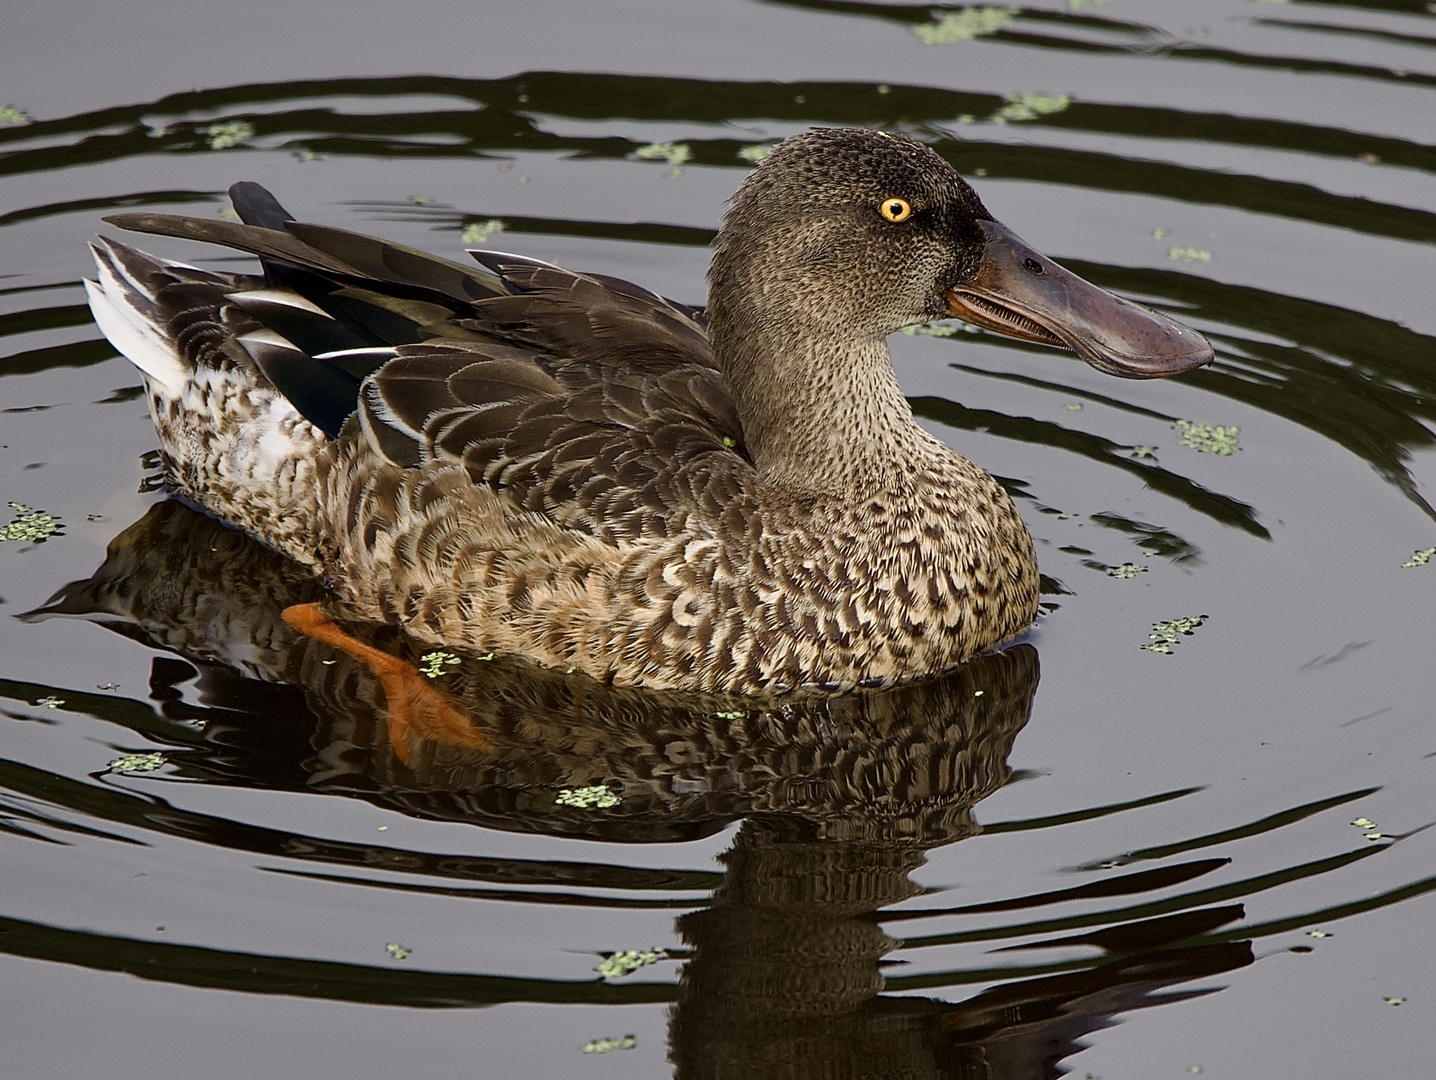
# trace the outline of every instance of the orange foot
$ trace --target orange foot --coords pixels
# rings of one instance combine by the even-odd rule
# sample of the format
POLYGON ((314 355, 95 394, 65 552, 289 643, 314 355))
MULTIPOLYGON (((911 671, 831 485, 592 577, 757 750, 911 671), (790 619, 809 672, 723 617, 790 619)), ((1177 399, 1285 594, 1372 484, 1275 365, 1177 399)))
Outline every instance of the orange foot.
POLYGON ((413 665, 354 638, 321 613, 317 602, 289 606, 282 613, 283 620, 294 630, 343 652, 368 667, 377 675, 387 703, 385 719, 391 744, 399 760, 408 764, 412 750, 411 739, 426 740, 484 751, 491 749, 490 742, 448 695, 437 689, 413 665))

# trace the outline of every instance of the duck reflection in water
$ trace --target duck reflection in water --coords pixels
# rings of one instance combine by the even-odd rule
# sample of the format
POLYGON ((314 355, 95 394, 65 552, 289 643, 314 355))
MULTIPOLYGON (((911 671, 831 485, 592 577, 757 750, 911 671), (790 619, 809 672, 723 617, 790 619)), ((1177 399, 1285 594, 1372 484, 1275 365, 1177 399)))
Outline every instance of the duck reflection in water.
MULTIPOLYGON (((941 678, 884 691, 756 704, 749 699, 619 689, 498 658, 429 656, 463 723, 394 722, 375 669, 293 630, 280 617, 284 607, 313 599, 320 587, 308 570, 172 500, 159 504, 111 543, 106 563, 33 614, 85 616, 201 665, 200 700, 226 707, 204 730, 214 752, 192 767, 218 781, 271 787, 299 780, 307 789, 343 793, 419 816, 518 831, 636 843, 698 838, 742 820, 711 903, 677 920, 688 953, 670 1018, 670 1056, 678 1077, 954 1077, 1011 1080, 1057 1076, 1086 1033, 1111 1024, 1114 1014, 1199 993, 1162 989, 1251 963, 1248 942, 1203 943, 1202 934, 1241 915, 1237 906, 1124 923, 1060 943, 1097 946, 1100 958, 1054 966, 1062 972, 998 984, 960 1003, 887 993, 998 981, 1001 975, 963 972, 897 977, 891 956, 903 946, 882 925, 945 912, 883 911, 920 893, 910 876, 930 850, 977 834, 971 807, 1006 783, 1011 744, 1028 719, 1038 680, 1037 650, 1025 644, 976 659, 941 678), (255 681, 299 688, 311 719, 307 739, 271 737, 277 722, 300 727, 303 707, 275 720, 274 695, 255 681), (601 809, 566 804, 556 794, 586 788, 604 793, 601 809)), ((371 647, 420 665, 426 651, 390 629, 355 627, 371 647)), ((175 699, 164 665, 191 676, 190 665, 157 659, 155 697, 175 699)), ((1058 893, 982 906, 992 912, 1036 907, 1058 893)))

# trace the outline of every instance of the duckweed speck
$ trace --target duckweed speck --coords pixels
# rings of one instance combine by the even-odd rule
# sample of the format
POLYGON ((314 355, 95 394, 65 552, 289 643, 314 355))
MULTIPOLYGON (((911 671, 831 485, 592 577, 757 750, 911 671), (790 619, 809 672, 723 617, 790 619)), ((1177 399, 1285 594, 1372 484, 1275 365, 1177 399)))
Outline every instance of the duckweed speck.
POLYGON ((0 107, 0 125, 24 125, 31 122, 31 118, 27 112, 10 104, 0 107))
POLYGON ((1416 550, 1413 554, 1412 558, 1401 565, 1404 567, 1413 567, 1427 565, 1436 554, 1436 547, 1431 548, 1416 550))
POLYGON ((0 528, 0 542, 9 541, 31 542, 37 544, 42 543, 50 537, 62 534, 63 527, 58 518, 53 515, 17 502, 9 502, 8 506, 14 511, 16 516, 11 522, 0 528))
POLYGON ((1039 93, 1018 93, 1006 95, 1006 104, 997 110, 989 119, 994 123, 1020 122, 1029 121, 1066 110, 1071 105, 1071 97, 1066 94, 1055 95, 1039 93))
POLYGON ((1187 246, 1171 246, 1168 252, 1171 259, 1189 262, 1210 262, 1212 258, 1212 252, 1205 249, 1199 249, 1187 246))
POLYGON ((605 784, 573 789, 561 789, 555 801, 556 805, 573 807, 581 809, 600 808, 609 808, 620 804, 620 798, 608 789, 605 784))
POLYGON ((393 959, 402 961, 412 954, 410 949, 398 943, 385 943, 385 950, 393 959))
POLYGON ((164 763, 164 757, 160 752, 144 754, 130 754, 111 760, 107 765, 107 769, 113 772, 122 773, 137 773, 153 771, 161 767, 164 763))
POLYGON ((651 965, 667 957, 667 951, 658 949, 628 950, 608 954, 600 964, 593 969, 605 980, 629 975, 645 966, 651 965))
POLYGON ((419 671, 428 678, 436 678, 445 673, 445 668, 460 665, 460 657, 446 651, 438 650, 424 654, 420 659, 421 663, 419 671))
POLYGON ((214 150, 222 150, 232 148, 255 135, 255 128, 246 121, 234 121, 213 124, 204 129, 203 133, 210 148, 214 150))
POLYGON ((766 158, 772 151, 772 144, 752 144, 740 148, 737 153, 738 159, 755 164, 766 158))
POLYGON ((668 175, 669 180, 682 175, 682 165, 692 159, 691 147, 687 143, 660 142, 648 144, 637 149, 633 155, 637 160, 666 162, 674 167, 668 175))
POLYGON ((1147 572, 1148 568, 1130 562, 1126 562, 1118 566, 1112 568, 1107 571, 1109 576, 1122 580, 1129 580, 1136 577, 1140 573, 1147 572))
POLYGON ((600 1054, 614 1051, 633 1050, 636 1046, 636 1037, 630 1034, 619 1038, 608 1038, 592 1040, 583 1046, 582 1052, 586 1054, 600 1054))
POLYGON ((1008 7, 974 7, 956 11, 944 12, 931 23, 911 27, 911 31, 918 41, 927 45, 940 45, 951 44, 993 34, 1008 25, 1017 14, 1017 9, 1008 7))
POLYGON ((1207 425, 1180 419, 1174 425, 1179 434, 1178 443, 1199 452, 1210 453, 1220 456, 1232 456, 1238 448, 1239 428, 1235 426, 1207 425))
POLYGON ((981 333, 981 328, 967 323, 935 322, 910 326, 902 328, 901 333, 908 336, 929 336, 941 338, 947 338, 955 336, 960 333, 981 333))
POLYGON ((1165 655, 1170 655, 1182 636, 1191 636, 1198 627, 1202 626, 1208 616, 1201 615, 1193 617, 1185 617, 1173 620, 1154 623, 1148 644, 1139 647, 1143 650, 1165 655))
POLYGON ((664 161, 672 165, 682 165, 691 159, 691 147, 685 143, 661 142, 647 144, 634 152, 634 157, 639 160, 651 160, 664 161))
POLYGON ((505 224, 501 219, 489 219, 485 221, 469 223, 461 233, 461 242, 465 244, 483 244, 493 235, 504 230, 505 224))

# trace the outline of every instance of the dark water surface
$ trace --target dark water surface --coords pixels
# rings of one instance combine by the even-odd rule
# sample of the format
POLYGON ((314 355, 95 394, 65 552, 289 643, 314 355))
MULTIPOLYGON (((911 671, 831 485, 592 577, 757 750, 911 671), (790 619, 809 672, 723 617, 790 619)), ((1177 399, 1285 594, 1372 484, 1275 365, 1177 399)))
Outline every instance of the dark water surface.
MULTIPOLYGON (((0 616, 45 604, 70 616, 0 621, 0 1077, 706 1076, 1252 1078, 1429 1077, 1436 1025, 1436 739, 1432 711, 1435 563, 1436 531, 1436 16, 1424 2, 1041 2, 982 37, 929 46, 918 38, 976 17, 957 8, 815 0, 142 5, 66 0, 6 11, 0 39, 0 98, 33 119, 0 127, 0 497, 58 517, 61 535, 0 541, 0 616), (340 656, 289 634, 276 613, 315 588, 289 565, 156 491, 152 433, 135 371, 97 335, 79 288, 102 214, 134 206, 213 215, 236 178, 264 182, 296 213, 460 258, 465 228, 503 221, 487 244, 626 278, 700 304, 708 239, 753 147, 818 123, 880 126, 920 136, 969 176, 998 218, 1082 275, 1185 317, 1216 343, 1214 367, 1168 383, 1120 383, 1049 351, 974 334, 896 336, 898 374, 928 427, 1011 484, 1038 541, 1051 612, 1021 646, 933 683, 883 695, 771 710, 670 696, 620 695, 475 659, 442 675, 494 748, 433 744, 395 754, 372 677, 340 656), (1178 421, 1239 429, 1229 455, 1186 447, 1178 421), (1206 617, 1165 654, 1143 650, 1157 622, 1206 617), (686 162, 639 159, 653 143, 683 143, 686 162), (624 975, 623 950, 653 960, 624 975)), ((147 237, 145 247, 209 266, 218 253, 147 237)))

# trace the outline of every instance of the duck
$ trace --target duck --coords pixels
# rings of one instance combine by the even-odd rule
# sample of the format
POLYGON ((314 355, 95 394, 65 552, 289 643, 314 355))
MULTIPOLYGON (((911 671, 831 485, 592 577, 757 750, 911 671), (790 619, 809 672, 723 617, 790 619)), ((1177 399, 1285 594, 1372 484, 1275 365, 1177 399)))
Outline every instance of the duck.
POLYGON ((780 141, 736 189, 713 244, 706 307, 686 306, 623 280, 480 248, 472 266, 336 227, 296 221, 264 187, 244 181, 229 189, 238 221, 138 212, 104 218, 120 229, 214 243, 259 257, 259 273, 231 273, 164 260, 103 236, 91 245, 97 274, 85 284, 98 328, 140 371, 171 492, 305 566, 325 586, 323 599, 285 609, 288 624, 376 666, 392 700, 425 693, 411 666, 363 645, 344 624, 391 624, 422 644, 506 657, 619 687, 757 696, 887 687, 943 673, 1024 633, 1038 613, 1038 571, 1032 538, 1008 493, 991 475, 920 426, 901 390, 885 339, 905 327, 955 317, 1002 335, 1070 351, 1098 370, 1130 379, 1172 376, 1211 362, 1212 348, 1194 329, 1080 279, 1000 225, 957 171, 931 147, 905 135, 861 129, 813 129, 780 141))

